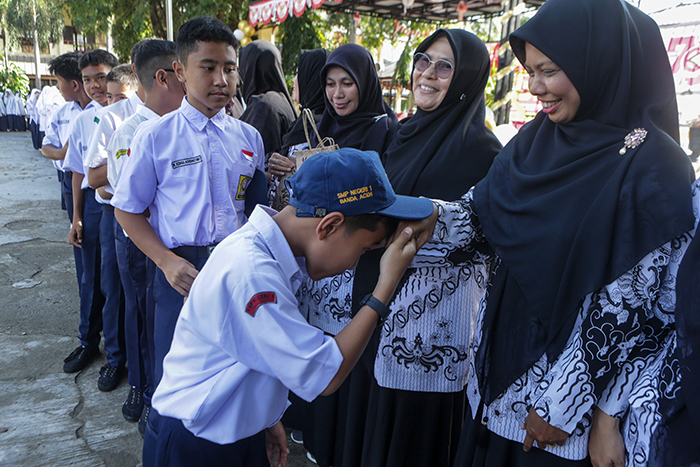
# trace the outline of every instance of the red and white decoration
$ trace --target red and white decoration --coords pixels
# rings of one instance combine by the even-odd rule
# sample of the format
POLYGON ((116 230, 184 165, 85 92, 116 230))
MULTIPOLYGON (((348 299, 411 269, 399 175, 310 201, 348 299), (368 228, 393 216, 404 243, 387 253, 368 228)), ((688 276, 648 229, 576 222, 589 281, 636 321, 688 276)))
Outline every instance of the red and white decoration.
POLYGON ((255 28, 258 24, 263 25, 271 22, 284 22, 292 11, 296 17, 300 17, 307 8, 319 9, 324 0, 264 0, 250 5, 248 23, 255 28))

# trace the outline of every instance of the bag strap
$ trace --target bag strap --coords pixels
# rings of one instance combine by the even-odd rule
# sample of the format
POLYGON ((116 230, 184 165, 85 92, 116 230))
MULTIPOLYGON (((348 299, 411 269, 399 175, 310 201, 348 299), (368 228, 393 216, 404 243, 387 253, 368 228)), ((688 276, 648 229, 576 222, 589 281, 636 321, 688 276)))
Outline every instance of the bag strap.
POLYGON ((321 147, 323 141, 320 135, 316 126, 314 117, 312 111, 308 108, 304 108, 302 112, 302 119, 305 135, 310 149, 312 147, 309 134, 307 126, 307 120, 309 121, 317 137, 318 142, 318 147, 321 147))

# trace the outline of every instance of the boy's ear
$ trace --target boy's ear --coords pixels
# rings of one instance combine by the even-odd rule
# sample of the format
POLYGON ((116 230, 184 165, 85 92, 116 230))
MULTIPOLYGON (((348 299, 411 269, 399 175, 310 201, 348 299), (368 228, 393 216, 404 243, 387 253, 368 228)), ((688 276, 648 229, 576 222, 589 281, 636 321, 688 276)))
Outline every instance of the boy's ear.
POLYGON ((332 234, 342 231, 344 231, 345 223, 345 218, 343 214, 338 212, 332 212, 321 218, 321 219, 316 228, 316 232, 318 239, 322 241, 332 234))
POLYGON ((186 81, 184 74, 185 68, 185 66, 179 61, 174 61, 173 64, 173 69, 179 81, 185 83, 186 81))
POLYGON ((78 91, 82 89, 83 89, 83 82, 81 81, 75 80, 71 80, 71 86, 73 91, 78 91))

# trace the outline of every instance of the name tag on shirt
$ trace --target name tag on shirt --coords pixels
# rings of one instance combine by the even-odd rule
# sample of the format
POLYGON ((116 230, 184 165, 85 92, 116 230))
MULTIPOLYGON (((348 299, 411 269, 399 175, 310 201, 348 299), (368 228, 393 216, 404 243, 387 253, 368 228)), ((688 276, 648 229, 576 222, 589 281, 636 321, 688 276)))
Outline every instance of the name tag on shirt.
POLYGON ((182 159, 174 161, 171 164, 173 169, 177 169, 186 166, 197 164, 202 162, 202 157, 198 155, 198 156, 182 159))

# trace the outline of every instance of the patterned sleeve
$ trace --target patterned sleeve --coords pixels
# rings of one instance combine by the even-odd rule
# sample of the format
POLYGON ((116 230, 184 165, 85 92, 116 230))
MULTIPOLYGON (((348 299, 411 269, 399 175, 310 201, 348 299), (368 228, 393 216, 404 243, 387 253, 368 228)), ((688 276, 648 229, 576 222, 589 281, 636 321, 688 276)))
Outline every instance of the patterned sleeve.
POLYGON ((453 267, 468 261, 477 251, 489 255, 490 251, 482 247, 486 245, 478 218, 473 208, 473 187, 459 201, 449 202, 438 200, 433 200, 438 208, 438 219, 430 241, 419 250, 411 266, 412 268, 425 267, 453 267))
POLYGON ((634 377, 661 348, 664 341, 674 326, 675 292, 675 279, 681 257, 690 240, 690 234, 685 234, 647 254, 636 266, 612 283, 587 298, 582 305, 579 322, 566 347, 533 394, 534 407, 542 418, 550 424, 571 434, 595 404, 600 404, 601 410, 616 417, 626 410, 627 398, 634 377))

